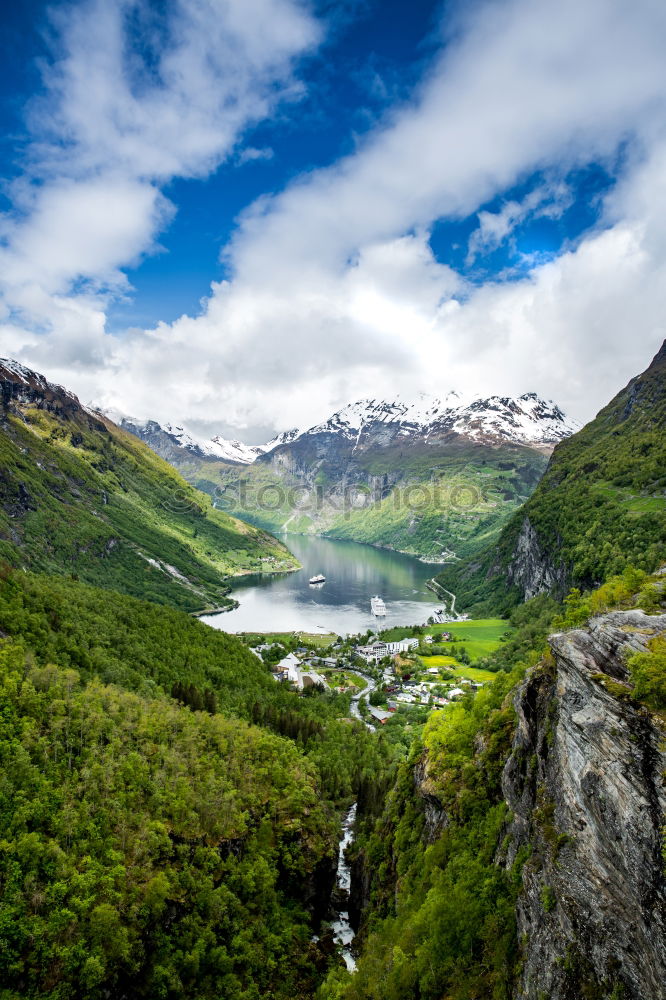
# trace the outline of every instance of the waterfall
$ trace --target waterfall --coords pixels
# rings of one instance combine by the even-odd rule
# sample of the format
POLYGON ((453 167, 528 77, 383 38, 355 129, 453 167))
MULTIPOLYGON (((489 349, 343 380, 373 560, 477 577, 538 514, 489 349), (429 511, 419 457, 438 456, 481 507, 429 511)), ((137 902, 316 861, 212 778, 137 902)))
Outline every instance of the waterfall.
MULTIPOLYGON (((342 897, 348 900, 348 896, 351 884, 351 869, 345 857, 346 848, 352 843, 354 835, 353 830, 357 809, 357 803, 354 803, 346 814, 343 824, 343 833, 339 846, 336 887, 342 897)), ((338 911, 337 919, 332 924, 335 942, 342 947, 342 954, 348 970, 355 971, 356 963, 351 953, 350 948, 355 935, 349 921, 348 902, 347 909, 338 911)))

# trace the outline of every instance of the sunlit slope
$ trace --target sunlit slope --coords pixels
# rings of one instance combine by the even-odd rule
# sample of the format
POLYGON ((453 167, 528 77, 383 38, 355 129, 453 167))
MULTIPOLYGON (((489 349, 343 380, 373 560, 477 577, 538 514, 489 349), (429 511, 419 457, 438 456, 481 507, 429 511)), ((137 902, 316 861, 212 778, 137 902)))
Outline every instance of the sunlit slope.
POLYGON ((228 588, 224 578, 242 573, 283 570, 295 567, 295 561, 281 544, 265 532, 213 508, 210 498, 184 481, 178 473, 140 441, 97 414, 88 413, 75 398, 24 369, 23 382, 15 382, 11 369, 0 366, 3 403, 0 415, 0 556, 11 564, 51 573, 70 573, 95 584, 186 609, 222 604, 228 588))

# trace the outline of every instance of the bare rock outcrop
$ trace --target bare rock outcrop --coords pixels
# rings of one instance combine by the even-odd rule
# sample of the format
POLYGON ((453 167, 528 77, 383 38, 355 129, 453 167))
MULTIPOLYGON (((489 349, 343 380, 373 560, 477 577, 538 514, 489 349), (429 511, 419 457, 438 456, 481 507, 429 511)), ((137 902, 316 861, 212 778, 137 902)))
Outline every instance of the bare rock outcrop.
POLYGON ((666 810, 664 733, 657 719, 631 699, 625 659, 629 652, 646 649, 649 639, 666 632, 666 615, 649 616, 637 610, 599 615, 586 628, 551 636, 552 659, 531 672, 515 698, 518 721, 512 752, 503 773, 503 790, 513 816, 500 860, 507 866, 524 857, 523 886, 516 913, 522 956, 520 979, 513 996, 530 1000, 576 1000, 580 997, 662 1000, 666 997, 666 889, 662 851, 666 810))
POLYGON ((518 588, 522 596, 522 600, 526 601, 541 593, 558 593, 566 591, 568 575, 565 567, 556 565, 550 558, 540 542, 536 531, 529 518, 525 517, 518 535, 512 559, 506 571, 508 584, 518 588))

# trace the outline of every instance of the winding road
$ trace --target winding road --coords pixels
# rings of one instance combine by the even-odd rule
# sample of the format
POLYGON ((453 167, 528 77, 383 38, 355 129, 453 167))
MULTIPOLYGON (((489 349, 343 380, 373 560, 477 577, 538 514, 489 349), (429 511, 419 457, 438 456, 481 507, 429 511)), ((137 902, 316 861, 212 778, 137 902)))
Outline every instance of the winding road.
POLYGON ((366 727, 371 731, 375 731, 376 727, 364 720, 360 712, 359 703, 362 698, 368 703, 370 695, 377 687, 377 683, 368 675, 356 669, 347 668, 347 672, 353 673, 362 678, 368 683, 365 689, 352 697, 350 705, 350 711, 352 716, 358 720, 365 723, 366 727))

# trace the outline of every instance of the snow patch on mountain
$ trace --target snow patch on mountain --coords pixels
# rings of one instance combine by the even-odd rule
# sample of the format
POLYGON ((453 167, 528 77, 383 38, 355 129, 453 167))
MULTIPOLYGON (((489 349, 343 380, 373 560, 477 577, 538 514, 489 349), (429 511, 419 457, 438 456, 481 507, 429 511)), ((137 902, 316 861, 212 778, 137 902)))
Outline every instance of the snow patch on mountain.
POLYGON ((349 440, 358 440, 365 429, 377 424, 390 425, 400 436, 429 438, 432 434, 455 433, 480 442, 498 439, 519 444, 551 446, 575 432, 579 425, 567 418, 554 402, 541 400, 536 393, 527 393, 517 398, 495 396, 487 398, 473 397, 465 401, 458 392, 452 391, 443 397, 438 398, 421 394, 417 401, 364 399, 343 407, 326 421, 310 428, 300 436, 320 434, 337 434, 349 440))
POLYGON ((460 410, 451 426, 452 431, 480 441, 494 437, 520 444, 551 446, 576 432, 581 426, 566 416, 554 402, 541 400, 536 393, 526 393, 516 399, 509 397, 493 397, 477 400, 460 410))
POLYGON ((198 435, 190 430, 182 423, 170 423, 161 424, 153 420, 141 420, 127 415, 116 409, 95 407, 90 411, 105 416, 122 428, 145 440, 149 440, 157 435, 166 435, 172 444, 189 452, 196 457, 211 458, 238 464, 251 464, 261 455, 280 445, 288 443, 300 435, 299 429, 292 429, 281 433, 265 444, 257 445, 248 445, 238 440, 226 439, 219 435, 209 438, 198 435))
POLYGON ((177 438, 182 447, 195 453, 209 457, 240 464, 251 464, 261 455, 280 445, 288 443, 298 437, 300 433, 297 428, 279 434, 266 444, 256 445, 248 445, 238 440, 226 439, 218 435, 210 439, 204 439, 193 435, 182 427, 168 424, 164 428, 172 437, 177 438))
POLYGON ((451 391, 441 399, 421 393, 416 400, 405 400, 398 396, 394 401, 364 399, 348 404, 325 421, 310 428, 302 433, 309 435, 324 433, 340 433, 349 438, 356 437, 365 426, 373 423, 400 424, 409 434, 409 429, 422 430, 437 421, 443 414, 451 412, 463 404, 463 398, 457 391, 451 391))
POLYGON ((12 359, 0 358, 0 380, 2 380, 3 369, 11 377, 11 381, 18 380, 28 387, 49 391, 64 396, 81 405, 76 395, 62 386, 48 381, 45 376, 31 369, 12 359))
POLYGON ((579 429, 578 425, 566 416, 554 402, 541 399, 536 393, 526 393, 519 397, 464 397, 455 390, 440 397, 421 394, 415 399, 397 398, 391 401, 367 398, 348 404, 324 421, 304 430, 294 428, 281 433, 265 444, 251 445, 217 436, 205 438, 188 430, 184 424, 167 423, 161 426, 154 421, 140 422, 108 410, 105 415, 142 438, 160 431, 168 435, 172 443, 199 457, 246 465, 282 446, 316 435, 333 435, 359 445, 365 433, 370 435, 383 425, 393 437, 438 441, 444 436, 457 435, 479 443, 509 443, 541 448, 550 448, 579 429))

